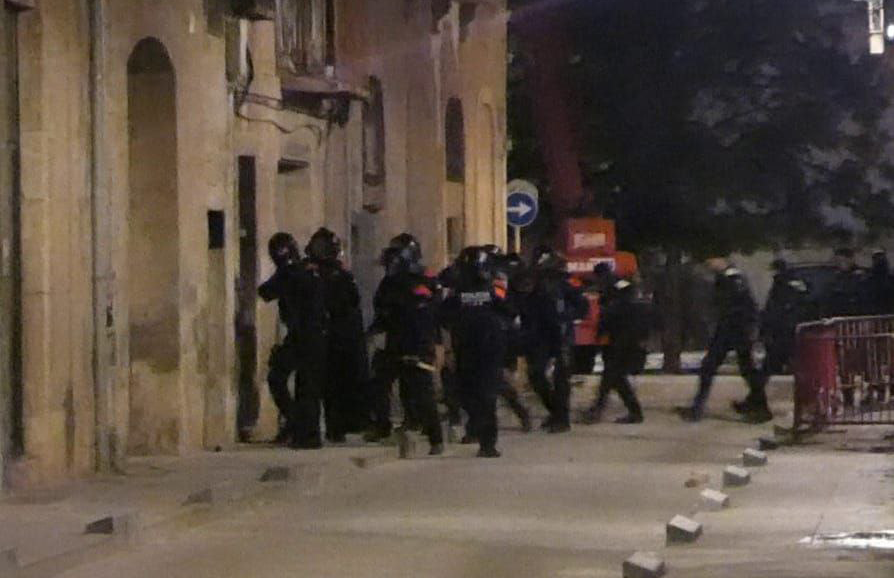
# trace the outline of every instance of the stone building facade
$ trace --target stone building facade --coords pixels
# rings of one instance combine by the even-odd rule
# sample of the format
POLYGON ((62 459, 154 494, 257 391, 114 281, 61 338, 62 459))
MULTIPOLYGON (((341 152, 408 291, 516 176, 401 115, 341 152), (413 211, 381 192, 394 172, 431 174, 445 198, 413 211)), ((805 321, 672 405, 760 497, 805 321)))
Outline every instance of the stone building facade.
POLYGON ((421 238, 429 265, 440 267, 466 243, 505 242, 505 100, 507 11, 500 0, 0 0, 0 141, 3 145, 0 161, 0 454, 6 486, 34 485, 123 467, 128 455, 194 452, 235 443, 239 436, 263 438, 274 432, 276 418, 264 384, 267 354, 279 331, 275 308, 258 302, 254 289, 272 270, 265 242, 275 230, 291 231, 302 243, 319 226, 331 227, 343 238, 347 256, 367 301, 379 278, 377 254, 390 237, 407 229, 421 238))

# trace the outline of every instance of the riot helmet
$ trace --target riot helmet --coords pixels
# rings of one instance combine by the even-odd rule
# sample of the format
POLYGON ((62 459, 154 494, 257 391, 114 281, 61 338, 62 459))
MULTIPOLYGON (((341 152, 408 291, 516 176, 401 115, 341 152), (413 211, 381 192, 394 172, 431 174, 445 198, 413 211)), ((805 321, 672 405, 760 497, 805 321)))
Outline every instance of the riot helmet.
POLYGON ((286 266, 300 260, 300 252, 297 242, 291 234, 283 232, 278 232, 271 237, 268 243, 268 252, 271 259, 277 267, 286 266))
POLYGON ((458 261, 460 272, 460 276, 464 284, 476 284, 492 281, 494 276, 493 259, 484 246, 473 246, 463 249, 459 256, 458 261))
POLYGON ((342 253, 341 242, 340 238, 332 231, 323 226, 314 233, 305 249, 305 253, 307 257, 314 261, 333 261, 339 259, 342 253))
POLYGON ((535 269, 559 270, 564 268, 565 264, 564 259, 551 247, 547 245, 540 245, 534 249, 533 258, 533 264, 535 269))
POLYGON ((412 234, 404 232, 391 239, 389 247, 395 248, 401 251, 403 260, 412 264, 419 264, 422 260, 422 252, 421 245, 417 239, 412 234))

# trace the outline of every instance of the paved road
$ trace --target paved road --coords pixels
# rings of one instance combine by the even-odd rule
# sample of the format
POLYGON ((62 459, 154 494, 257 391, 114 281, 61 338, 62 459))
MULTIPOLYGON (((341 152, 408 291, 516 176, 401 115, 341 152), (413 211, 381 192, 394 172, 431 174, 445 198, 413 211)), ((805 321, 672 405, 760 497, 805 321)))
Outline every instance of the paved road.
MULTIPOLYGON (((352 448, 328 449, 320 487, 295 487, 247 505, 225 520, 155 538, 132 551, 67 572, 65 578, 108 576, 189 578, 368 577, 620 577, 621 562, 636 549, 657 550, 667 558, 671 576, 894 577, 894 560, 882 556, 808 548, 797 541, 816 532, 894 529, 894 462, 889 455, 834 451, 839 438, 829 438, 822 444, 773 452, 770 465, 754 472, 754 482, 748 487, 730 490, 734 507, 720 513, 694 513, 700 488, 685 488, 687 478, 708 474, 711 486, 719 487, 721 469, 771 428, 737 423, 725 408, 744 389, 739 380, 722 377, 713 397, 711 418, 697 425, 680 423, 670 409, 692 395, 692 379, 656 377, 640 380, 648 423, 638 426, 577 426, 571 434, 555 436, 504 430, 501 435, 502 460, 473 459, 475 448, 452 445, 445 457, 395 461, 364 470, 350 464, 352 448), (664 547, 664 523, 677 514, 692 514, 705 524, 705 535, 696 545, 668 548, 664 547)), ((786 412, 787 386, 774 386, 774 409, 786 412)), ((576 396, 580 405, 591 393, 580 390, 576 396)), ((512 418, 504 416, 505 427, 515 427, 512 418)))

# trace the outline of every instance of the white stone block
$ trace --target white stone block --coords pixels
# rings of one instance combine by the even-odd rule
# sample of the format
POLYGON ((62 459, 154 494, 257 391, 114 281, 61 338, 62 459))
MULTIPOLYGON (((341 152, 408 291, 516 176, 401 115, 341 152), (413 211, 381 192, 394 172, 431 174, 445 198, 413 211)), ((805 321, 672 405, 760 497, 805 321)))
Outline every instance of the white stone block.
POLYGON ((685 516, 677 515, 666 525, 666 540, 667 544, 682 543, 690 543, 695 541, 702 535, 702 524, 685 516))
POLYGON ((666 572, 665 562, 654 552, 636 552, 623 563, 622 570, 623 578, 657 578, 663 576, 666 572))
POLYGON ((761 451, 753 449, 746 449, 742 455, 742 461, 744 466, 749 467, 756 467, 765 466, 768 462, 767 454, 761 451))
POLYGON ((711 489, 705 489, 700 495, 702 507, 708 511, 718 511, 728 507, 730 500, 727 494, 711 489))
POLYGON ((723 473, 723 483, 724 487, 735 487, 744 486, 750 483, 751 479, 750 472, 742 467, 736 466, 728 466, 723 473))

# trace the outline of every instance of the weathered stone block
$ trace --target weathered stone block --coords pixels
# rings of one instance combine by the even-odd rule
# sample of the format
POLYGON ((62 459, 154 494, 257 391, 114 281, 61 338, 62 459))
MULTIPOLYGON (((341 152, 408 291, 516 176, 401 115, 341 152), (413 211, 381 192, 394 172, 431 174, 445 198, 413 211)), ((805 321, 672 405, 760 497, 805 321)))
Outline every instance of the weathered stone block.
POLYGON ((356 456, 351 458, 352 463, 356 466, 362 469, 367 469, 379 466, 391 460, 393 457, 383 452, 384 453, 365 456, 356 456))
POLYGON ((747 467, 758 467, 766 465, 768 462, 767 454, 761 451, 753 449, 748 449, 743 452, 742 457, 743 465, 747 467))
POLYGON ((286 482, 293 478, 293 469, 287 466, 274 466, 266 469, 260 477, 260 482, 286 482))
POLYGON ((205 488, 190 494, 183 503, 184 506, 199 504, 211 504, 214 500, 214 493, 212 488, 205 488))
POLYGON ((738 487, 747 485, 751 480, 750 472, 741 467, 735 466, 729 466, 724 470, 723 477, 723 483, 724 487, 738 487))
POLYGON ((730 500, 727 494, 711 489, 705 489, 700 493, 701 505, 706 511, 718 511, 728 507, 730 500))
POLYGON ((770 451, 778 449, 780 446, 779 442, 775 438, 765 437, 761 437, 759 440, 759 449, 762 451, 770 451))
POLYGON ((130 539, 135 537, 139 534, 140 526, 138 513, 126 513, 107 517, 99 519, 87 524, 85 528, 85 534, 100 534, 121 537, 130 539))
POLYGON ((677 515, 666 525, 666 540, 667 544, 682 543, 690 543, 695 541, 702 535, 702 524, 685 516, 677 515))
POLYGON ((664 561, 655 552, 636 552, 622 564, 622 570, 623 578, 656 578, 662 576, 666 573, 666 569, 664 561))

